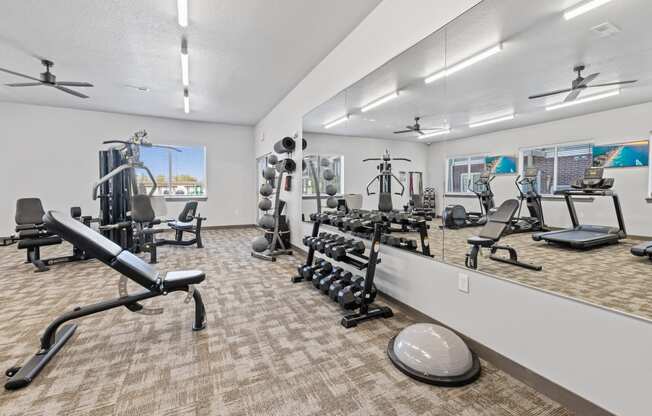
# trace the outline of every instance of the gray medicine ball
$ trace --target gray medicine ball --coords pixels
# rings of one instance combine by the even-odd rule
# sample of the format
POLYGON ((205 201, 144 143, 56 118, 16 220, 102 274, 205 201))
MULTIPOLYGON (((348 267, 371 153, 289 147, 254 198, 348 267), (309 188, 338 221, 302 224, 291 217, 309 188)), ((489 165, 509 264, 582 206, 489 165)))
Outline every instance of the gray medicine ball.
POLYGON ((260 226, 266 229, 273 229, 275 224, 275 220, 273 216, 269 214, 265 214, 260 218, 259 223, 260 226))
POLYGON ((335 176, 333 171, 330 169, 325 169, 323 172, 323 178, 328 181, 332 180, 335 176))
POLYGON ((327 207, 332 209, 337 208, 338 204, 338 201, 336 197, 332 196, 330 196, 327 200, 327 207))
POLYGON ((259 201, 258 208, 263 211, 266 211, 271 209, 272 207, 272 202, 269 198, 265 197, 259 201))
POLYGON ((266 197, 270 196, 273 192, 273 188, 272 187, 269 183, 266 183, 262 185, 260 189, 260 193, 261 195, 266 197))
POLYGON ((276 175, 276 172, 274 168, 272 167, 266 167, 265 169, 264 167, 262 174, 264 178, 268 180, 272 180, 275 179, 276 175))
POLYGON ((263 236, 259 236, 252 241, 252 248, 254 251, 259 253, 265 251, 268 247, 269 243, 267 239, 263 236))
POLYGON ((274 154, 272 154, 268 156, 267 160, 268 164, 273 166, 277 164, 278 162, 278 156, 274 154))
POLYGON ((335 185, 331 184, 327 184, 325 188, 325 193, 328 195, 333 196, 337 193, 337 189, 335 185))

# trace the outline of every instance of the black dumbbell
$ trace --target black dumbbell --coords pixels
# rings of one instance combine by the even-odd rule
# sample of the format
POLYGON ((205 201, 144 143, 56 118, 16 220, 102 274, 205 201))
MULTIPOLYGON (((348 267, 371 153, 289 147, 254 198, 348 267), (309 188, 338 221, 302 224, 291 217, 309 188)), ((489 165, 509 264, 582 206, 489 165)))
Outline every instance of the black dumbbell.
POLYGON ((305 279, 313 281, 313 285, 315 284, 314 281, 316 280, 318 281, 332 272, 334 268, 332 264, 331 263, 326 261, 321 268, 315 270, 311 277, 311 279, 305 279))
POLYGON ((328 233, 325 236, 319 237, 311 241, 309 247, 313 248, 313 249, 317 250, 317 247, 321 244, 325 244, 325 243, 334 239, 338 237, 337 235, 328 233))
POLYGON ((309 235, 304 236, 303 240, 302 240, 304 245, 306 246, 310 246, 310 243, 314 240, 318 238, 322 238, 329 234, 325 232, 321 232, 318 236, 314 237, 309 235))
POLYGON ((337 236, 337 235, 327 240, 322 240, 314 245, 315 250, 321 252, 319 253, 324 253, 327 246, 334 244, 338 244, 344 241, 346 239, 342 236, 337 236))
POLYGON ((347 247, 347 248, 351 246, 355 240, 353 239, 344 239, 344 240, 340 242, 336 242, 329 244, 327 244, 324 248, 324 252, 327 256, 332 257, 332 251, 337 247, 347 247))
POLYGON ((352 277, 352 273, 348 271, 344 271, 343 269, 338 271, 340 273, 332 273, 325 277, 320 280, 319 290, 323 293, 328 294, 330 287, 335 281, 340 280, 350 281, 352 277))
POLYGON ((364 278, 358 275, 354 276, 350 274, 343 274, 341 278, 333 282, 330 286, 328 292, 329 296, 332 300, 337 302, 339 292, 344 288, 348 286, 357 282, 363 282, 364 278))
POLYGON ((357 254, 363 254, 365 250, 365 244, 361 241, 354 241, 347 245, 342 245, 336 246, 331 248, 330 253, 332 254, 329 256, 338 261, 344 259, 348 253, 357 254))
POLYGON ((321 274, 321 272, 318 278, 317 275, 314 276, 312 282, 314 287, 318 289, 320 288, 321 282, 324 279, 332 275, 336 275, 338 276, 345 270, 340 267, 335 266, 327 274, 321 274))
POLYGON ((310 266, 304 266, 300 271, 300 275, 306 280, 312 280, 313 275, 318 271, 323 269, 323 268, 331 266, 330 262, 323 260, 317 260, 314 265, 310 266))
POLYGON ((377 290, 374 284, 372 284, 370 292, 365 295, 364 299, 362 299, 364 288, 364 279, 359 280, 352 284, 341 289, 338 293, 337 300, 341 307, 348 310, 359 308, 363 303, 369 304, 373 302, 377 294, 377 290))

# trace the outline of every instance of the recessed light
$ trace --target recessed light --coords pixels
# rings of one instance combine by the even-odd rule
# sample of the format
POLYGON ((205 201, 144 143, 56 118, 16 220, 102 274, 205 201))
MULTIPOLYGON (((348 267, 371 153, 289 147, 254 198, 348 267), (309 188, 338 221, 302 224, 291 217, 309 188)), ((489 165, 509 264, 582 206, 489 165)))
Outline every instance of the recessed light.
POLYGON ((361 112, 366 112, 391 100, 398 97, 399 93, 399 91, 395 91, 374 101, 366 105, 361 108, 361 112))
POLYGON ((339 118, 324 124, 323 127, 326 129, 328 129, 335 126, 340 124, 348 120, 349 119, 349 115, 345 115, 345 116, 339 118))
POLYGON ((474 128, 487 125, 501 122, 511 120, 515 118, 515 114, 511 114, 509 115, 497 118, 471 123, 469 125, 470 128, 474 128))
POLYGON ((435 132, 421 135, 418 136, 419 139, 424 139, 438 136, 443 135, 449 134, 451 132, 450 128, 449 128, 435 132))
POLYGON ((459 71, 475 64, 501 51, 502 51, 502 43, 501 43, 475 55, 456 64, 448 68, 438 72, 425 78, 424 82, 428 84, 442 78, 447 77, 459 71))
POLYGON ((620 88, 615 90, 598 94, 590 95, 583 98, 568 102, 564 102, 557 104, 551 105, 546 107, 546 111, 549 111, 568 107, 584 103, 603 99, 618 95, 620 94, 620 88))
POLYGON ((608 3, 613 0, 590 0, 579 5, 568 9, 564 12, 564 16, 565 20, 570 20, 576 17, 586 13, 594 9, 604 5, 608 3))

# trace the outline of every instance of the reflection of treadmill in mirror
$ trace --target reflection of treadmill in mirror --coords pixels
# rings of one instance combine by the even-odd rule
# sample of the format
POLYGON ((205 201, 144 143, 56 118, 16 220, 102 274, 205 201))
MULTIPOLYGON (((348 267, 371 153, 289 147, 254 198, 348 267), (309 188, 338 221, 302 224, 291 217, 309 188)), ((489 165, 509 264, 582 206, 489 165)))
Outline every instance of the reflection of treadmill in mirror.
POLYGON ((564 196, 570 215, 573 227, 569 229, 532 234, 532 238, 536 241, 544 240, 548 242, 566 245, 575 248, 586 249, 607 244, 613 244, 626 237, 625 226, 621 208, 617 194, 612 189, 615 179, 603 177, 603 168, 591 167, 586 169, 584 177, 577 180, 571 185, 572 189, 554 192, 564 196), (573 202, 573 196, 612 196, 618 223, 618 227, 580 224, 573 202))

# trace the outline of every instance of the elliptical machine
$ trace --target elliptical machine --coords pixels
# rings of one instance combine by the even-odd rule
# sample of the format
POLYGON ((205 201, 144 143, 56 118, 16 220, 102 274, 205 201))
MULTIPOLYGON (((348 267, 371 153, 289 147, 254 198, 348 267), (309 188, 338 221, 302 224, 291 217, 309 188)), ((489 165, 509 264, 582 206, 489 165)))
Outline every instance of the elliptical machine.
POLYGON ((545 224, 541 199, 541 195, 536 191, 536 182, 538 177, 539 171, 535 166, 526 168, 523 176, 519 175, 514 181, 519 192, 519 209, 517 215, 513 220, 505 234, 528 232, 549 231, 549 229, 545 224), (525 202, 530 216, 521 216, 523 202, 525 202))
POLYGON ((455 204, 451 204, 446 206, 442 214, 443 228, 456 229, 467 227, 484 225, 487 221, 487 216, 491 214, 495 209, 494 195, 490 183, 496 178, 488 171, 484 171, 471 187, 471 180, 469 180, 468 189, 474 193, 478 199, 480 204, 480 212, 467 212, 463 205, 455 204))

